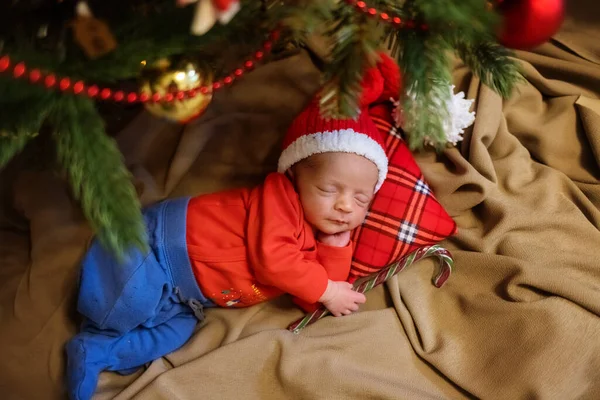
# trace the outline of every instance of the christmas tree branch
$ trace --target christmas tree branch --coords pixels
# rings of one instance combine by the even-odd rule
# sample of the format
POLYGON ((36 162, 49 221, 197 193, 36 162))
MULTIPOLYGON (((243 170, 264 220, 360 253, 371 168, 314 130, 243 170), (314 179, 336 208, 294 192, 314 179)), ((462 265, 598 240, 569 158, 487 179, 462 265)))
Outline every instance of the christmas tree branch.
POLYGON ((293 0, 284 2, 274 1, 267 12, 273 20, 279 21, 290 31, 292 39, 298 42, 302 42, 309 36, 331 23, 334 17, 332 11, 336 8, 335 4, 336 0, 323 0, 319 1, 307 0, 293 0))
POLYGON ((4 131, 0 131, 0 169, 4 167, 13 157, 23 150, 25 146, 33 136, 25 133, 19 133, 14 136, 4 131))
POLYGON ((37 88, 28 90, 20 90, 21 85, 12 80, 4 78, 0 78, 0 93, 4 93, 0 101, 0 169, 6 165, 12 158, 18 154, 33 137, 37 136, 46 117, 47 117, 50 105, 54 96, 37 88), (7 101, 8 98, 13 101, 7 101))
POLYGON ((84 214, 101 241, 105 246, 119 256, 132 246, 145 251, 147 246, 145 230, 141 213, 141 208, 129 173, 123 163, 121 154, 113 140, 105 134, 102 120, 89 99, 63 96, 55 104, 49 118, 55 130, 54 137, 56 142, 58 159, 68 174, 74 195, 80 201, 84 214))
POLYGON ((512 58, 512 52, 506 48, 490 40, 479 44, 471 44, 460 41, 456 42, 456 51, 459 56, 465 63, 481 81, 505 98, 509 97, 517 83, 524 81, 518 62, 512 58))
POLYGON ((444 123, 449 116, 445 105, 450 98, 449 86, 451 82, 451 74, 446 53, 448 49, 446 41, 440 36, 431 34, 427 32, 407 31, 398 31, 398 43, 402 43, 400 50, 397 55, 399 64, 404 74, 405 95, 403 102, 404 128, 408 136, 408 144, 413 149, 418 149, 428 142, 439 148, 447 142, 444 131, 444 123))
POLYGON ((342 3, 336 11, 336 25, 329 30, 327 35, 334 44, 331 54, 331 62, 327 64, 324 76, 325 83, 322 89, 320 106, 322 115, 331 118, 353 118, 358 113, 360 97, 362 91, 361 84, 363 73, 366 68, 375 64, 377 60, 377 52, 383 35, 383 31, 377 22, 358 14, 353 10, 342 3))
POLYGON ((460 34, 468 40, 479 38, 482 35, 488 35, 493 34, 498 22, 498 16, 488 6, 486 1, 482 0, 408 0, 404 8, 413 14, 413 17, 426 22, 428 26, 439 34, 443 35, 452 30, 460 29, 460 34))

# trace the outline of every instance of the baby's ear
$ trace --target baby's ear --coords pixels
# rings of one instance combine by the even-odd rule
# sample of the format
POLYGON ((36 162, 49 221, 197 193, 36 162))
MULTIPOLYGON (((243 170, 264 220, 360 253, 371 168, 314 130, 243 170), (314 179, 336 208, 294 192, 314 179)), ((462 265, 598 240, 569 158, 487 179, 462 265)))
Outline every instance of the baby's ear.
POLYGON ((293 182, 295 182, 295 165, 294 165, 288 169, 285 173, 286 176, 293 182))

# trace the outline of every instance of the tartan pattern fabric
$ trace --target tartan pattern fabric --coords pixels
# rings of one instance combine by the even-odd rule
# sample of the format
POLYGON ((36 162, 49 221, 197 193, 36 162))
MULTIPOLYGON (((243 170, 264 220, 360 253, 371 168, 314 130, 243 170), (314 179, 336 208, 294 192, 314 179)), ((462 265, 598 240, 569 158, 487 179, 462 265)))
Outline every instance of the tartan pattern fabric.
POLYGON ((375 196, 364 223, 352 233, 355 246, 350 278, 354 279, 374 273, 421 247, 433 245, 456 233, 456 224, 436 199, 426 182, 422 173, 405 142, 391 122, 391 105, 378 105, 370 110, 371 117, 383 137, 389 162, 387 178, 375 196))

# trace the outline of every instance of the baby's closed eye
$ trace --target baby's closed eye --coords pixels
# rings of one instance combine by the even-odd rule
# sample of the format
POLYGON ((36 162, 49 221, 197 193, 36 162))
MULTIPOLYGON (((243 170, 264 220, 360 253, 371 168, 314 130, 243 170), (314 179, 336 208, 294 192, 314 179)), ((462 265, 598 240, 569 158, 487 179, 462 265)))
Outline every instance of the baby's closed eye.
POLYGON ((354 196, 355 200, 361 205, 368 205, 371 199, 369 196, 362 194, 358 194, 354 196))
POLYGON ((317 188, 320 192, 327 193, 336 193, 337 191, 335 187, 331 186, 317 186, 317 188))

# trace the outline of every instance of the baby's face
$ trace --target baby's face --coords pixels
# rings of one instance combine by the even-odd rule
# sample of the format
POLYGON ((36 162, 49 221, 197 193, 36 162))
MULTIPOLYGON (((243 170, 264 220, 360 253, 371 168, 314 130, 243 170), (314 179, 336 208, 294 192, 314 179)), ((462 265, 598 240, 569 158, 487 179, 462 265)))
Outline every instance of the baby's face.
POLYGON ((315 229, 327 234, 333 234, 354 229, 364 221, 367 211, 374 194, 374 190, 378 179, 378 170, 375 164, 362 156, 350 153, 337 153, 326 153, 314 155, 300 162, 293 167, 292 171, 306 219, 315 229))

